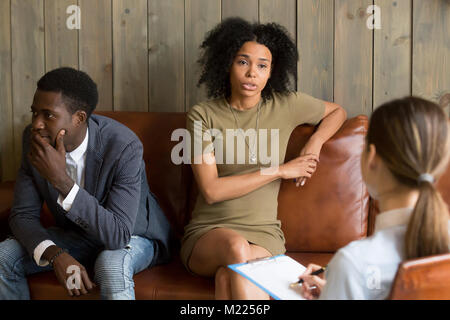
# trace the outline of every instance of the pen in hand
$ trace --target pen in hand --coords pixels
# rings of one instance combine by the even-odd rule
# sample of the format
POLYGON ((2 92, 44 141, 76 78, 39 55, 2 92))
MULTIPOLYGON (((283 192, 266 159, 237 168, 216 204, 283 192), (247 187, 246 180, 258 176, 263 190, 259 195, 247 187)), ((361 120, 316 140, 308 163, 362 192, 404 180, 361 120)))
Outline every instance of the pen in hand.
MULTIPOLYGON (((321 267, 321 268, 311 273, 310 275, 318 275, 322 273, 326 270, 326 267, 321 267)), ((296 287, 294 286, 299 285, 303 283, 305 281, 302 279, 297 280, 299 281, 290 284, 290 287, 296 287)))

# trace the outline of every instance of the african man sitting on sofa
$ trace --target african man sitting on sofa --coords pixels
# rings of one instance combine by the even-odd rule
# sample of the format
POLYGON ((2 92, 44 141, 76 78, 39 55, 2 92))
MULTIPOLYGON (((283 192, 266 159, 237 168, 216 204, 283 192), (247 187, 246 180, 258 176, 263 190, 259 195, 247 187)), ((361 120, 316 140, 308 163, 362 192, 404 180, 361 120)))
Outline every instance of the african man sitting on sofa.
POLYGON ((122 124, 103 116, 91 115, 98 102, 97 86, 86 73, 70 68, 59 68, 44 75, 38 82, 31 109, 33 122, 23 132, 23 149, 21 166, 17 177, 9 223, 14 236, 0 243, 0 299, 30 299, 26 275, 53 269, 58 280, 70 295, 86 294, 98 283, 102 299, 135 299, 133 275, 149 267, 169 260, 170 225, 147 185, 142 143, 134 133, 122 124), (55 220, 55 226, 45 229, 39 221, 44 200, 55 220), (94 281, 90 280, 87 270, 94 266, 94 281))

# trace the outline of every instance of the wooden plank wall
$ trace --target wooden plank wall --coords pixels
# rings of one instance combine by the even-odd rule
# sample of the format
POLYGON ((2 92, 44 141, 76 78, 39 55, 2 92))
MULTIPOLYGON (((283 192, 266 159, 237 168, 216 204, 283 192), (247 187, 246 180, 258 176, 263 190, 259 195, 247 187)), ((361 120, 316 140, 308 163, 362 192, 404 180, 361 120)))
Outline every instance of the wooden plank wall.
POLYGON ((29 124, 31 116, 30 107, 36 87, 36 83, 45 71, 45 43, 44 4, 43 0, 26 1, 16 0, 11 0, 11 53, 12 57, 11 61, 12 91, 13 129, 14 154, 8 156, 14 157, 14 168, 1 168, 9 175, 18 169, 21 158, 21 153, 22 133, 27 124, 29 124))
POLYGON ((382 16, 382 29, 374 33, 374 60, 373 107, 375 108, 383 103, 400 96, 405 96, 411 94, 411 36, 411 15, 412 1, 407 1, 375 0, 375 4, 381 8, 382 16))
MULTIPOLYGON (((94 80, 97 84, 99 93, 99 102, 97 108, 99 110, 113 110, 113 64, 112 31, 112 4, 111 0, 79 0, 79 4, 81 11, 81 28, 78 32, 79 36, 79 49, 78 53, 79 65, 80 70, 86 71, 94 80)), ((63 18, 66 19, 67 15, 66 13, 63 18)), ((135 59, 131 55, 129 59, 135 59)))
POLYGON ((12 74, 11 33, 11 6, 10 2, 4 1, 0 1, 0 170, 0 180, 14 179, 15 175, 14 144, 13 128, 14 122, 12 106, 12 74))
POLYGON ((446 0, 436 0, 426 1, 414 0, 412 5, 413 7, 413 34, 412 73, 412 94, 419 95, 434 100, 439 101, 442 96, 450 93, 450 1, 446 0))
POLYGON ((293 87, 321 99, 338 102, 353 116, 360 114, 370 115, 377 106, 391 99, 412 94, 418 95, 437 101, 450 92, 450 0, 193 0, 0 0, 0 181, 14 180, 20 162, 22 130, 30 120, 29 109, 38 80, 45 72, 61 66, 70 66, 88 72, 98 85, 100 96, 98 110, 184 112, 196 103, 206 98, 205 89, 197 87, 199 46, 207 32, 226 17, 239 16, 255 22, 278 22, 287 29, 299 49, 298 78, 293 80, 293 87), (69 30, 66 26, 68 5, 79 5, 81 10, 81 29, 69 30), (366 24, 371 12, 366 12, 369 5, 378 5, 381 10, 381 29, 369 29, 366 24))
POLYGON ((329 101, 333 101, 334 97, 334 7, 333 1, 323 0, 305 0, 298 1, 297 12, 297 45, 299 53, 298 74, 298 84, 297 89, 319 98, 329 101))

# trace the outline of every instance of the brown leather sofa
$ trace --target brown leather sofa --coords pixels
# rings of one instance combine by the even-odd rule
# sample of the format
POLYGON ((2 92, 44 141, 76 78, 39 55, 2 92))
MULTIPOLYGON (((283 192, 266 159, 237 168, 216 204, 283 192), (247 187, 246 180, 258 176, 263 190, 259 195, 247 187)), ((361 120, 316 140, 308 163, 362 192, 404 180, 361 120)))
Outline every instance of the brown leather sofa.
MULTIPOLYGON (((326 265, 335 251, 352 241, 363 238, 372 233, 376 206, 372 204, 362 180, 360 172, 360 157, 369 120, 363 115, 348 120, 329 142, 325 143, 320 156, 320 163, 314 176, 302 187, 296 187, 292 181, 283 181, 280 188, 278 214, 286 240, 287 254, 304 265, 311 263, 326 265)), ((157 196, 161 206, 175 230, 176 236, 180 239, 192 211, 198 191, 189 165, 174 165, 171 160, 171 149, 180 142, 170 140, 173 130, 185 127, 186 114, 178 113, 98 112, 123 123, 133 130, 144 144, 144 155, 150 187, 157 196)), ((172 261, 168 264, 157 266, 135 275, 136 299, 214 299, 214 280, 192 275, 185 270, 180 261, 177 248, 175 249, 172 261)), ((28 277, 32 299, 71 299, 57 281, 52 271, 33 275, 28 277)), ((13 182, 0 184, 0 237, 5 238, 7 230, 7 218, 13 195, 13 182)), ((304 125, 296 128, 291 135, 286 156, 286 161, 295 157, 314 130, 314 127, 304 125)), ((445 200, 450 204, 450 190, 449 185, 450 170, 447 170, 447 179, 441 179, 440 184, 445 200)), ((42 218, 43 223, 46 227, 52 223, 50 216, 44 207, 42 218)), ((98 292, 94 292, 81 299, 98 299, 98 292)))

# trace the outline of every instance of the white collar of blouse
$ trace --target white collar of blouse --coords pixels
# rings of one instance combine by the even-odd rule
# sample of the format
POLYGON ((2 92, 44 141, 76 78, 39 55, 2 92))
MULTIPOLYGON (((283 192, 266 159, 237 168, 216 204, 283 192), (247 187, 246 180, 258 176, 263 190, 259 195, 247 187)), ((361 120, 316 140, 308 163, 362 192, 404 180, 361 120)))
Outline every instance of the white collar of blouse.
POLYGON ((383 212, 378 214, 376 218, 375 225, 375 232, 388 228, 396 226, 409 224, 408 223, 413 210, 413 208, 409 207, 404 207, 383 212))

